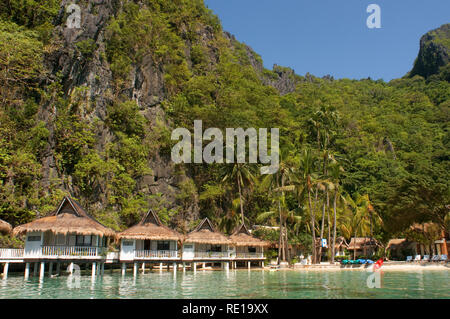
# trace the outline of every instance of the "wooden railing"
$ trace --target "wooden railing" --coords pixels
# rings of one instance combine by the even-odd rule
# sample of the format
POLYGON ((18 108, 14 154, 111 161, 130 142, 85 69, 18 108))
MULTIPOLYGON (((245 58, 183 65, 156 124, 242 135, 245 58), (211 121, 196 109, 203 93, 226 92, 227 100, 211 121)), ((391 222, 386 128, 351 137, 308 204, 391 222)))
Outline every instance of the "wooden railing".
POLYGON ((255 258, 264 258, 264 254, 262 253, 257 252, 249 253, 251 252, 243 253, 238 253, 240 252, 236 253, 236 257, 234 258, 243 258, 245 259, 250 258, 248 259, 255 258))
POLYGON ((47 257, 53 257, 51 256, 60 257, 99 257, 102 253, 104 249, 100 247, 92 247, 70 246, 42 246, 41 255, 47 257))
POLYGON ((24 252, 24 250, 22 249, 15 249, 5 248, 1 248, 0 251, 0 259, 18 259, 23 258, 24 252))
POLYGON ((195 254, 195 258, 230 258, 230 253, 228 252, 212 252, 200 251, 196 251, 195 254))
POLYGON ((179 254, 177 250, 135 250, 135 258, 146 258, 151 259, 170 258, 178 258, 179 254))

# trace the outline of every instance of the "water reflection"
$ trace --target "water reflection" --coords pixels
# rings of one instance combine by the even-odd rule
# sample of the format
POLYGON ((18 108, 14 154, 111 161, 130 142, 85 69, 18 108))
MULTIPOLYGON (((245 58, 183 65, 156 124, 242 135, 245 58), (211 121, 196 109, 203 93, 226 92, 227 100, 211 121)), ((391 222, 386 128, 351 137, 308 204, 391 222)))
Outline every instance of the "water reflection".
POLYGON ((382 289, 370 289, 365 285, 368 273, 358 271, 324 272, 274 271, 254 270, 206 271, 195 272, 191 271, 173 273, 156 269, 134 277, 130 273, 123 277, 120 271, 93 278, 89 275, 80 276, 80 287, 71 289, 68 285, 69 276, 61 276, 53 278, 46 277, 42 280, 35 276, 25 281, 22 274, 12 274, 6 279, 0 281, 0 298, 450 298, 449 271, 385 272, 382 276, 382 289))

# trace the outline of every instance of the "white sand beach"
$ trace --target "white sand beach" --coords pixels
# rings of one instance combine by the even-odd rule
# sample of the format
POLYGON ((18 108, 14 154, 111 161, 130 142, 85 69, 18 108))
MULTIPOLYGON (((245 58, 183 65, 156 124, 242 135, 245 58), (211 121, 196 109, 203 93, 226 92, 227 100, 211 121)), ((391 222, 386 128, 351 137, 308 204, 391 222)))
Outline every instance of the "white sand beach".
MULTIPOLYGON (((446 271, 450 271, 450 264, 417 263, 395 262, 391 262, 387 261, 389 262, 384 262, 381 268, 382 271, 439 271, 437 270, 446 271)), ((291 271, 367 271, 372 267, 365 265, 351 265, 343 266, 339 264, 334 265, 326 264, 322 264, 318 265, 296 265, 295 267, 275 269, 271 269, 270 267, 265 267, 266 270, 277 271, 282 271, 286 270, 291 271)))

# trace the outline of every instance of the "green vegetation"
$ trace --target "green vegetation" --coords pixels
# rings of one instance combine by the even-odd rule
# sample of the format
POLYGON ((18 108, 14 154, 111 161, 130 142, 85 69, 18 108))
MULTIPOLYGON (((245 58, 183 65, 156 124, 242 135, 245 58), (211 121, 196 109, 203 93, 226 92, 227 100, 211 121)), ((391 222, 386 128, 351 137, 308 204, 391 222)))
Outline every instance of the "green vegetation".
POLYGON ((95 51, 109 65, 113 80, 104 106, 101 110, 91 95, 91 87, 82 85, 66 91, 67 80, 59 73, 49 76, 46 60, 53 20, 59 9, 59 1, 10 0, 0 6, 0 217, 16 226, 50 212, 65 193, 72 193, 104 224, 118 230, 135 224, 151 206, 166 224, 170 224, 185 232, 195 225, 193 209, 197 204, 201 217, 208 216, 224 231, 229 233, 243 220, 248 224, 263 224, 280 227, 278 231, 257 230, 256 234, 279 244, 279 256, 290 260, 288 244, 302 245, 304 254, 312 253, 318 262, 321 251, 312 238, 327 238, 330 244, 336 236, 373 236, 385 244, 391 237, 406 235, 411 224, 433 221, 443 230, 449 230, 449 174, 450 138, 448 130, 450 100, 449 65, 440 68, 438 73, 425 78, 418 75, 390 81, 321 79, 311 76, 290 76, 296 84, 296 91, 281 96, 275 88, 263 85, 261 76, 276 80, 283 69, 256 71, 246 47, 236 41, 230 41, 223 35, 219 21, 199 0, 163 0, 123 1, 106 25, 104 43, 83 39, 72 46, 86 58, 86 63, 96 58, 95 51), (156 168, 149 165, 155 157, 169 159, 171 146, 170 133, 174 127, 193 128, 193 120, 202 120, 204 127, 280 128, 281 164, 279 172, 272 176, 260 176, 257 165, 177 165, 172 177, 177 180, 175 196, 167 197, 165 193, 137 187, 156 168), (133 86, 132 71, 144 65, 162 76, 163 86, 159 113, 139 104, 126 93, 133 86))

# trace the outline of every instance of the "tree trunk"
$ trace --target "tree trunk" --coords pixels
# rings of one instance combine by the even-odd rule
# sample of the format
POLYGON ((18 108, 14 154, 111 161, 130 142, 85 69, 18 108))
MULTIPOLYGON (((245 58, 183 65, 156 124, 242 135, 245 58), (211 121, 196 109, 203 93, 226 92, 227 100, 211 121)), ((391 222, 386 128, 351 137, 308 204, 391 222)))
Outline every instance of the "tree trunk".
POLYGON ((331 259, 331 255, 330 257, 331 251, 330 247, 331 241, 331 228, 330 217, 329 194, 327 190, 327 221, 328 231, 327 244, 328 248, 327 249, 328 261, 332 260, 331 259))
POLYGON ((290 264, 291 258, 291 256, 289 251, 288 236, 287 222, 285 218, 284 222, 285 238, 285 249, 287 260, 290 264))
POLYGON ((337 187, 335 190, 333 206, 334 213, 333 224, 333 234, 332 253, 332 263, 334 263, 335 258, 335 254, 336 236, 336 214, 337 208, 336 210, 337 202, 337 187))
POLYGON ((279 227, 279 239, 278 258, 278 263, 279 265, 283 257, 283 227, 281 209, 281 204, 280 200, 278 200, 279 218, 280 222, 279 227))
POLYGON ((309 189, 308 192, 308 202, 311 218, 311 222, 312 228, 311 226, 312 234, 312 252, 313 258, 312 262, 315 263, 316 263, 316 258, 315 239, 315 222, 314 213, 312 209, 311 194, 309 189))
POLYGON ((321 230, 320 236, 319 247, 318 262, 320 263, 322 259, 322 242, 324 230, 325 216, 326 203, 324 200, 323 205, 322 217, 321 230))
POLYGON ((240 202, 240 208, 241 212, 242 224, 244 224, 244 217, 243 204, 242 197, 241 186, 240 181, 238 176, 237 178, 238 186, 240 202))
POLYGON ((353 258, 355 261, 356 257, 356 237, 357 231, 356 233, 356 229, 355 227, 354 238, 354 248, 353 246, 354 250, 354 258, 353 258))
POLYGON ((441 254, 449 255, 448 254, 448 249, 445 235, 445 231, 443 229, 442 233, 443 243, 443 248, 441 252, 441 254))

